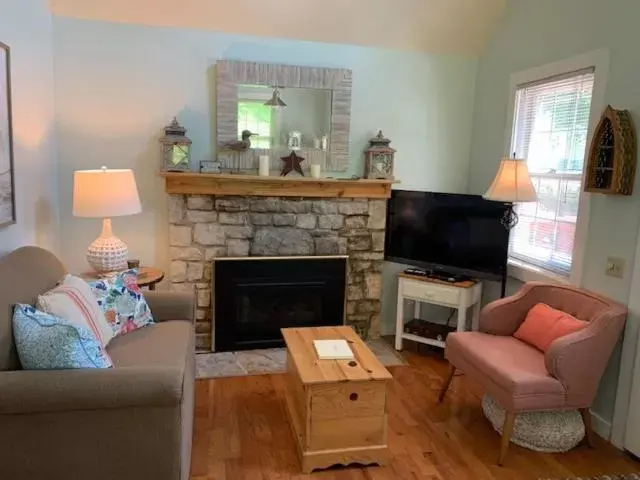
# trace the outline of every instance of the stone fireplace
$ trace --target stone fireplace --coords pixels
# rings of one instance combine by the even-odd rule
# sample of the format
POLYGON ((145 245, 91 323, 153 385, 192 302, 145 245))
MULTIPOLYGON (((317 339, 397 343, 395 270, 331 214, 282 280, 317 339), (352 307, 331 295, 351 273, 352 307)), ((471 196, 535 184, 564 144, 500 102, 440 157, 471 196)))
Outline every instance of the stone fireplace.
POLYGON ((379 336, 381 281, 386 215, 386 198, 333 198, 238 195, 204 195, 188 194, 169 194, 170 283, 173 291, 196 291, 197 298, 196 327, 197 349, 209 351, 212 347, 212 333, 215 329, 212 312, 212 260, 223 257, 331 256, 336 255, 348 255, 345 315, 345 323, 353 326, 363 337, 374 338, 379 336))

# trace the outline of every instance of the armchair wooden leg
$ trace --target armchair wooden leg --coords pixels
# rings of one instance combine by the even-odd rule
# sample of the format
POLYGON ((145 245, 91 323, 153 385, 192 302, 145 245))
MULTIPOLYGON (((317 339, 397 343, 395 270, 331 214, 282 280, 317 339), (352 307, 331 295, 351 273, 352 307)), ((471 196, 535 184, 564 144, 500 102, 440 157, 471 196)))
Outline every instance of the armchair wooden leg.
POLYGON ((449 371, 447 374, 446 378, 444 380, 441 390, 439 394, 438 400, 441 404, 447 392, 454 375, 456 371, 456 369, 451 363, 449 366, 449 371))
POLYGON ((590 448, 594 448, 595 444, 595 440, 594 433, 592 427, 591 416, 590 412, 588 408, 579 409, 584 424, 585 432, 585 436, 587 444, 590 448))
POLYGON ((501 445, 499 458, 498 465, 502 466, 506 457, 508 450, 513 430, 515 419, 515 412, 506 411, 503 426, 503 430, 501 440, 501 445))

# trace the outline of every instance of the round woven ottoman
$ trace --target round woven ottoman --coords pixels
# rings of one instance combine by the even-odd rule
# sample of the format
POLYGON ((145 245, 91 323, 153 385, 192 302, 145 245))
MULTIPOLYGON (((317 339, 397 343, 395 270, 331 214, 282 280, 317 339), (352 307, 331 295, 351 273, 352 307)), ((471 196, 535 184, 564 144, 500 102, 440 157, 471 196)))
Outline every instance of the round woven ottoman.
MULTIPOLYGON (((584 425, 581 416, 577 410, 568 411, 546 411, 521 413, 516 415, 511 442, 529 449, 542 452, 565 452, 575 447, 581 442, 585 435, 584 425)), ((491 423, 496 431, 501 434, 504 420, 504 409, 488 395, 484 395, 482 405, 485 416, 491 423)))

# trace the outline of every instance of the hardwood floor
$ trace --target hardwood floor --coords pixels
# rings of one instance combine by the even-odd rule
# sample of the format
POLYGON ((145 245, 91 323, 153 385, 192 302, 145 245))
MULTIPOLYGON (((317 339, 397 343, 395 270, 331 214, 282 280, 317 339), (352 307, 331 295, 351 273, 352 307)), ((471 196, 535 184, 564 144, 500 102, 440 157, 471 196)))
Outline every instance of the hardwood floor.
POLYGON ((388 400, 389 422, 388 438, 392 459, 387 467, 351 467, 317 471, 310 475, 301 474, 285 411, 284 394, 284 375, 251 376, 198 381, 196 385, 196 417, 192 461, 192 480, 268 480, 303 479, 326 480, 402 480, 409 479, 452 480, 564 478, 640 471, 640 465, 597 436, 594 450, 582 445, 565 454, 542 454, 512 445, 503 467, 496 465, 501 440, 483 415, 480 403, 482 390, 463 376, 455 375, 443 404, 437 404, 438 393, 447 371, 447 364, 438 353, 426 351, 420 354, 404 352, 410 366, 389 368, 395 379, 390 383, 388 400))

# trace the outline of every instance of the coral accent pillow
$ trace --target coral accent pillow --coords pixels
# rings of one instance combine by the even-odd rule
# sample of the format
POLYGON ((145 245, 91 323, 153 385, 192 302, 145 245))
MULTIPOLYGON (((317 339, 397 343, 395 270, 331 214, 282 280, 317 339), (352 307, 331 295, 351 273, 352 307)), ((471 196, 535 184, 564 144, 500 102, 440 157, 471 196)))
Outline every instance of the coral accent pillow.
POLYGON ((539 303, 530 309, 526 316, 524 321, 514 334, 516 338, 535 347, 544 352, 548 350, 551 344, 555 339, 580 330, 586 327, 590 323, 578 319, 566 313, 551 307, 543 303, 539 303))

